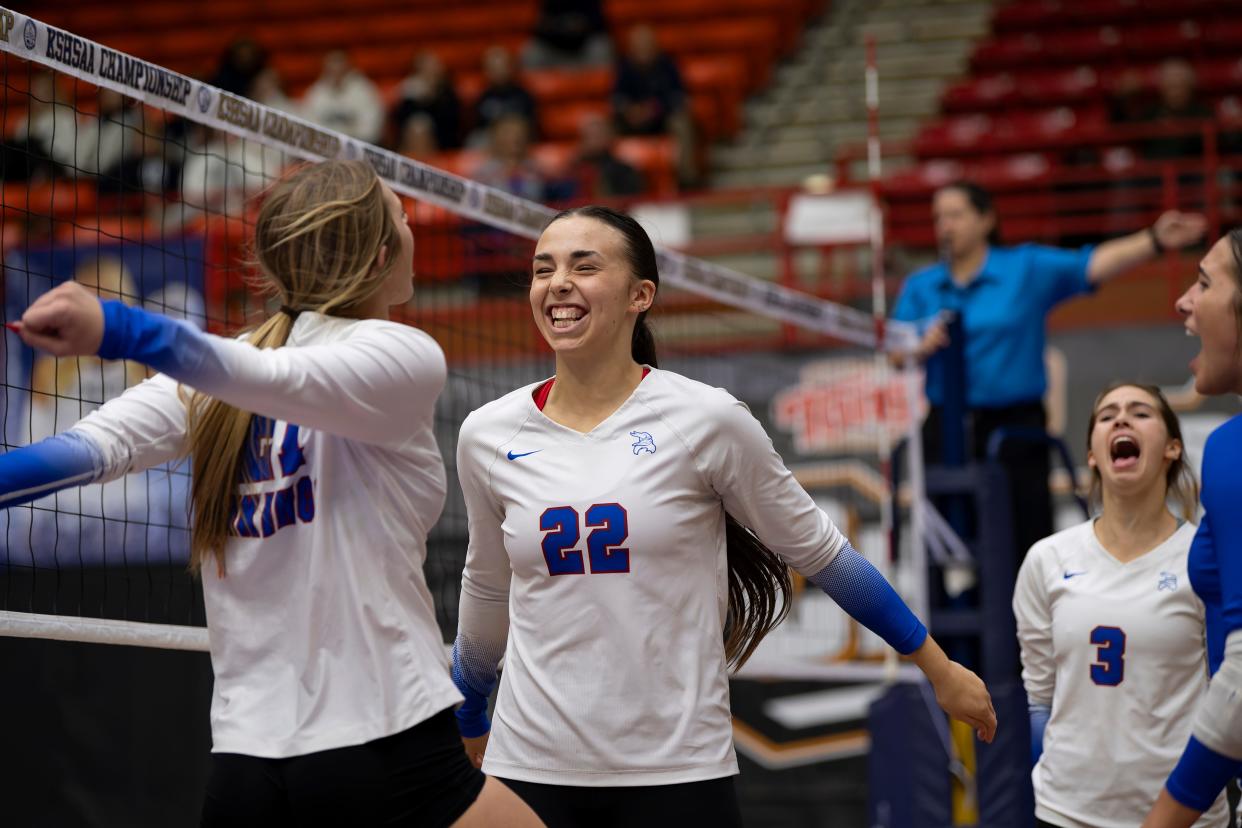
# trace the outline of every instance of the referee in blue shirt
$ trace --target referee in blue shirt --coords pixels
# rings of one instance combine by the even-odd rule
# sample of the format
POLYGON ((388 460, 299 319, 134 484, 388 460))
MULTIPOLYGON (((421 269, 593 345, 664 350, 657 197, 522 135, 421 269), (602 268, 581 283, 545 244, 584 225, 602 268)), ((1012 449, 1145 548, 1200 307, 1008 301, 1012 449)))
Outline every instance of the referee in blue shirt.
MULTIPOLYGON (((1060 302, 1087 292, 1169 249, 1177 249, 1198 241, 1207 229, 1203 216, 1167 211, 1152 226, 1134 234, 1073 251, 1031 244, 1000 247, 998 224, 989 193, 972 182, 957 182, 939 189, 933 197, 933 219, 942 261, 913 273, 903 285, 893 315, 896 319, 918 324, 923 334, 916 355, 926 365, 926 393, 932 408, 924 427, 926 460, 931 463, 941 462, 942 409, 946 400, 946 361, 936 355, 950 343, 944 312, 957 313, 962 323, 968 418, 967 451, 982 460, 992 431, 1007 426, 1046 428, 1043 398, 1047 384, 1044 361, 1046 317, 1060 302)), ((1034 542, 1053 533, 1048 450, 1043 447, 1011 445, 1001 457, 1011 481, 1016 552, 1019 562, 1034 542)))

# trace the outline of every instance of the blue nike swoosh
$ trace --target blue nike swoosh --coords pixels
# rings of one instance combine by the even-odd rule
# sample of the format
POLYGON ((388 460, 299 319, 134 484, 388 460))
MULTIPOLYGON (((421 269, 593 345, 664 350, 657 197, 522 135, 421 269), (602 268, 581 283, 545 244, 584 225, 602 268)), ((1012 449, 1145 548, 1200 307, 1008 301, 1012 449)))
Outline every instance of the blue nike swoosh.
POLYGON ((1063 579, 1068 580, 1074 577, 1081 575, 1086 574, 1086 571, 1078 572, 1070 572, 1066 571, 1063 575, 1063 579))
POLYGON ((536 453, 542 450, 536 450, 528 452, 520 453, 515 453, 512 451, 507 452, 507 457, 510 461, 536 453))

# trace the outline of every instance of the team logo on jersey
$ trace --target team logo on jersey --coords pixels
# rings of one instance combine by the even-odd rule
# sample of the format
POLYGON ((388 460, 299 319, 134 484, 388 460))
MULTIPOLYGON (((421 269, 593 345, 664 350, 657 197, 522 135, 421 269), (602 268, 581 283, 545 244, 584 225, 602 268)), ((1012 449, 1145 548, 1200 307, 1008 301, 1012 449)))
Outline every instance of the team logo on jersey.
POLYGON ((650 433, 639 431, 630 431, 630 436, 635 438, 636 442, 632 446, 633 454, 637 455, 643 452, 654 454, 656 451, 656 445, 652 436, 650 433))
POLYGON ((1178 587, 1178 583, 1177 574, 1165 571, 1159 572, 1159 579, 1157 591, 1176 591, 1178 587))
POLYGON ((268 418, 253 416, 251 422, 245 460, 246 480, 235 501, 230 519, 230 533, 240 537, 267 538, 287 526, 313 522, 315 515, 314 481, 304 470, 307 465, 306 452, 296 424, 287 424, 278 441, 275 421, 268 418))

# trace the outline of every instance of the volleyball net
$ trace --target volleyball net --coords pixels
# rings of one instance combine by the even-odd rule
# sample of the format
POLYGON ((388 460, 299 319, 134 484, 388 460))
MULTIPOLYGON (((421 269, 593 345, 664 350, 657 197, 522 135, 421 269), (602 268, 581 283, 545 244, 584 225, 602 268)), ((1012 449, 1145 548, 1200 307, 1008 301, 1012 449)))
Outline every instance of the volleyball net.
MULTIPOLYGON (((257 292, 246 255, 258 201, 266 187, 294 164, 325 159, 365 159, 405 202, 415 240, 415 296, 396 316, 427 331, 444 347, 451 375, 438 407, 436 434, 449 470, 449 501, 431 536, 425 570, 447 641, 453 635, 467 528, 453 463, 459 424, 470 411, 514 388, 551 375, 553 362, 532 321, 526 292, 533 241, 556 210, 304 120, 294 111, 246 99, 15 12, 0 8, 0 89, 3 94, 0 229, 4 268, 3 320, 13 322, 38 295, 67 280, 221 334, 234 334, 271 312, 257 292)), ((727 390, 750 405, 803 485, 917 609, 925 606, 917 431, 922 386, 913 372, 889 371, 880 346, 909 347, 913 334, 866 311, 660 247, 661 294, 651 317, 662 366, 727 390), (889 475, 890 448, 904 448, 906 485, 895 493, 889 475)), ((189 468, 184 461, 0 511, 0 634, 205 650, 201 588, 187 572, 189 468)), ((5 451, 58 433, 148 375, 143 366, 88 357, 59 360, 30 351, 10 333, 0 345, 4 376, 0 423, 5 451)), ((877 662, 884 647, 816 590, 795 585, 792 616, 758 650, 747 674, 812 678, 877 662)), ((659 242, 670 207, 630 205, 659 242)), ((801 215, 802 226, 830 220, 847 202, 801 215)), ((876 204, 865 198, 850 208, 872 227, 876 204)))

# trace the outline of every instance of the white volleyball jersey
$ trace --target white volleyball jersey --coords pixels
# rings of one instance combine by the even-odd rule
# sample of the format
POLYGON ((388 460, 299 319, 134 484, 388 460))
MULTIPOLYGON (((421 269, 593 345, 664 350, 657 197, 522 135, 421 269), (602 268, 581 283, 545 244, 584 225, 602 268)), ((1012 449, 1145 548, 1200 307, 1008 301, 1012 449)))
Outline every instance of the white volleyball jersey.
MULTIPOLYGON (((1033 547, 1020 568, 1013 602, 1022 654, 1024 684, 1031 702, 1051 706, 1041 757, 1032 773, 1038 818, 1065 828, 1132 828, 1142 822, 1190 737, 1194 711, 1207 686, 1204 609, 1187 580, 1187 554, 1196 528, 1187 522, 1157 548, 1124 565, 1108 553, 1097 539, 1092 520, 1043 539, 1033 547)), ((1227 806, 1223 795, 1195 825, 1216 828, 1227 825, 1227 806)))
MULTIPOLYGON (((350 320, 303 312, 283 349, 258 350, 243 342, 193 333, 187 347, 205 347, 193 384, 208 394, 255 414, 250 435, 257 452, 248 464, 252 481, 242 486, 226 551, 227 576, 219 577, 214 560, 204 562, 202 574, 215 681, 211 712, 213 751, 279 758, 362 743, 403 730, 462 700, 449 676, 449 664, 423 573, 427 535, 443 508, 446 472, 433 436, 433 411, 447 374, 442 351, 427 334, 407 326, 379 320, 350 320)), ((161 374, 125 392, 74 426, 103 448, 109 480, 186 454, 186 413, 176 380, 161 374)))
POLYGON ((737 773, 722 633, 727 609, 726 509, 799 572, 810 576, 825 568, 845 542, 842 535, 793 478, 750 410, 727 393, 669 372, 652 370, 623 405, 588 434, 552 422, 531 398, 539 384, 524 387, 472 413, 462 426, 457 459, 468 511, 470 538, 461 599, 459 642, 463 659, 504 652, 507 631, 508 647, 483 770, 501 777, 540 783, 594 786, 669 784, 717 778, 737 773))

